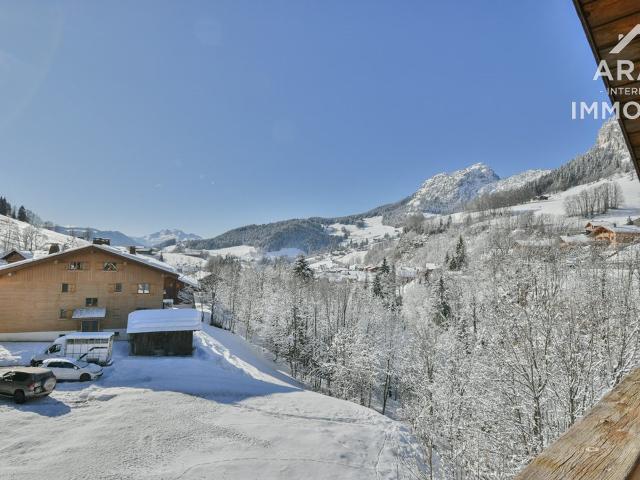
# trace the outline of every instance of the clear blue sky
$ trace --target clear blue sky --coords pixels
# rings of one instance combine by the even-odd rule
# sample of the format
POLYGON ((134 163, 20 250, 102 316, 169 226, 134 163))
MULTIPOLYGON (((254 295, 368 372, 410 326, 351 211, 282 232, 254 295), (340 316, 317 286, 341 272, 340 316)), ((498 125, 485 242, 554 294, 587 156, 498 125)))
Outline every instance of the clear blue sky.
POLYGON ((601 83, 592 81, 595 64, 570 0, 371 1, 367 0, 95 1, 44 2, 0 1, 0 192, 56 223, 119 229, 135 236, 171 226, 208 236, 245 224, 316 215, 329 216, 356 213, 407 196, 431 175, 483 161, 503 177, 525 169, 555 167, 587 149, 594 140, 599 122, 570 120, 570 101, 603 99, 601 83))

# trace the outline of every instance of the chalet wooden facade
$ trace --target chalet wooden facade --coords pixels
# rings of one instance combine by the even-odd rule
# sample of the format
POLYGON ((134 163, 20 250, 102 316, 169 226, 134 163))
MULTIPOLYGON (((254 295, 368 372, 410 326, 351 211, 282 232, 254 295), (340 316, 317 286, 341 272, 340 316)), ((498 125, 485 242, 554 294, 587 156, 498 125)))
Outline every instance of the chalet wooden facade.
POLYGON ((37 258, 19 261, 0 266, 0 340, 42 340, 54 338, 64 332, 88 330, 111 330, 125 333, 128 314, 135 310, 163 308, 163 300, 167 297, 175 299, 184 285, 178 274, 167 265, 101 245, 89 245, 37 258))
POLYGON ((627 225, 619 226, 615 225, 593 225, 590 229, 589 237, 597 241, 606 241, 614 245, 621 244, 626 244, 640 242, 640 227, 633 225, 627 225))

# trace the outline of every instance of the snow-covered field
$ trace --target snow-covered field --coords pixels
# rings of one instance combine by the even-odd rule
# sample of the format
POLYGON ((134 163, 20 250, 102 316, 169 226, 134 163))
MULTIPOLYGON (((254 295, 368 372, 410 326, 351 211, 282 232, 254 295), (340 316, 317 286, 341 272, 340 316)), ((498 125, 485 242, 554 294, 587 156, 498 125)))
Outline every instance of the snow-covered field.
POLYGON ((202 258, 188 255, 181 253, 163 252, 162 255, 164 262, 175 268, 179 271, 185 273, 194 273, 204 268, 207 264, 207 260, 202 258))
MULTIPOLYGON (((127 357, 127 343, 116 342, 114 363, 99 381, 88 383, 60 383, 50 397, 19 405, 0 398, 0 423, 3 433, 0 437, 0 476, 3 480, 46 477, 57 479, 273 479, 292 478, 326 479, 415 478, 409 471, 414 455, 410 436, 402 425, 363 407, 305 390, 296 382, 254 351, 250 345, 231 333, 205 326, 206 330, 196 334, 197 349, 193 358, 127 357)), ((26 362, 34 352, 45 348, 41 343, 0 343, 0 364, 26 362)))
MULTIPOLYGON (((574 187, 562 192, 550 195, 549 200, 526 203, 516 206, 510 208, 515 211, 532 211, 538 214, 543 214, 564 216, 565 212, 564 207, 564 202, 567 197, 578 194, 584 190, 609 181, 616 181, 620 186, 624 199, 620 209, 611 210, 606 214, 597 216, 597 220, 617 222, 624 224, 628 217, 636 218, 640 216, 640 184, 634 174, 626 173, 628 174, 618 174, 600 181, 574 187)), ((585 218, 586 221, 590 220, 585 218)))
POLYGON ((6 216, 0 215, 0 250, 15 248, 25 250, 36 250, 47 247, 52 243, 68 246, 78 246, 86 244, 86 241, 43 228, 35 228, 31 225, 6 216))
POLYGON ((346 242, 348 243, 351 240, 358 242, 366 240, 371 241, 382 239, 387 235, 394 237, 401 233, 401 229, 382 224, 383 218, 380 214, 380 216, 372 217, 364 219, 365 225, 362 229, 355 225, 336 223, 329 226, 333 231, 333 234, 338 235, 343 235, 343 228, 349 232, 349 237, 346 242))
POLYGON ((234 256, 247 261, 253 260, 259 258, 259 253, 256 247, 245 245, 241 245, 239 246, 231 247, 212 250, 208 250, 208 253, 213 256, 234 256))

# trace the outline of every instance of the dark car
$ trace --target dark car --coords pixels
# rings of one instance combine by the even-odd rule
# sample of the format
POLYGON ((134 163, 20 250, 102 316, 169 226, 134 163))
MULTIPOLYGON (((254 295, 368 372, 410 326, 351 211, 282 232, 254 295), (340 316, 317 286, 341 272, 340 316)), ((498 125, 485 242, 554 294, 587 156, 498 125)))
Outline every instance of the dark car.
POLYGON ((12 397, 16 403, 24 403, 27 399, 49 395, 54 389, 56 385, 56 380, 55 376, 51 370, 45 368, 29 367, 0 367, 0 395, 12 397))

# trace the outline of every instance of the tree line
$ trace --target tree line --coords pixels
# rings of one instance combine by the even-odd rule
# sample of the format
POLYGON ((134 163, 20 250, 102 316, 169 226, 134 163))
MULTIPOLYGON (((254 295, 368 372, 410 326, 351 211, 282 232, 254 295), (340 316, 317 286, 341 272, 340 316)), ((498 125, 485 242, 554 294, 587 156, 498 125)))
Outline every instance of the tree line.
MULTIPOLYGON (((440 257, 443 268, 405 285, 396 278, 395 264, 383 259, 378 271, 362 282, 331 282, 316 276, 303 257, 292 264, 282 261, 243 265, 232 259, 211 259, 204 288, 214 303, 214 321, 223 316, 228 327, 267 348, 276 360, 287 364, 292 374, 313 389, 387 413, 391 403, 393 414, 411 426, 426 455, 446 478, 509 478, 560 435, 639 361, 640 326, 636 320, 640 311, 640 261, 622 265, 606 261, 596 246, 578 263, 557 247, 524 250, 515 247, 509 234, 523 219, 505 218, 494 221, 479 233, 473 226, 453 225, 446 231, 429 235, 426 244, 411 254, 418 258, 423 250, 440 257)), ((397 259, 391 247, 386 254, 397 259)))

